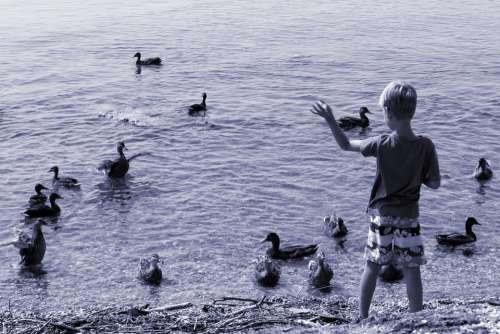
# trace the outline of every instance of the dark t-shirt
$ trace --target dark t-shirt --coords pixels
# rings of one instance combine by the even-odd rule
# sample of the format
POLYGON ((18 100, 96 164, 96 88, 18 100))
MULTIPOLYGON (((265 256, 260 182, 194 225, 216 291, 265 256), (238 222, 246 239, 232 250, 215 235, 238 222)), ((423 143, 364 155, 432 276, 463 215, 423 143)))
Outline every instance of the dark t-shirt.
POLYGON ((377 158, 377 171, 370 197, 368 208, 377 209, 380 215, 385 216, 407 217, 414 218, 419 217, 419 202, 421 183, 440 180, 439 166, 436 152, 433 142, 427 137, 419 136, 414 140, 403 139, 394 133, 389 135, 376 136, 362 141, 361 146, 361 153, 365 156, 373 156, 377 158))

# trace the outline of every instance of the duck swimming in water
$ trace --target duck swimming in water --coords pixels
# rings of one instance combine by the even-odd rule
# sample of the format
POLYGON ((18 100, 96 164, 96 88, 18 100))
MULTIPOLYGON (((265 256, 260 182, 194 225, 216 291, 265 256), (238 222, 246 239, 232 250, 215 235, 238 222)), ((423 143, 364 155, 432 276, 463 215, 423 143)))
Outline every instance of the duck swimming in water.
POLYGON ((388 282, 395 282, 401 280, 403 277, 403 271, 397 267, 392 264, 387 264, 389 265, 382 265, 381 270, 380 268, 379 276, 383 281, 388 282))
POLYGON ((53 184, 58 187, 58 186, 62 186, 68 188, 72 188, 79 187, 80 185, 76 179, 69 177, 63 177, 59 176, 59 170, 58 166, 54 166, 47 172, 52 172, 54 173, 53 184))
POLYGON ((318 245, 314 244, 301 246, 289 246, 280 248, 280 237, 275 233, 273 232, 268 234, 266 238, 261 242, 271 242, 273 246, 266 251, 267 255, 274 259, 279 259, 286 260, 291 259, 302 258, 313 254, 317 251, 318 245))
POLYGON ((160 284, 162 279, 162 271, 159 267, 158 264, 160 261, 159 255, 153 254, 149 259, 141 258, 139 265, 139 272, 138 277, 142 280, 147 283, 154 284, 160 284))
POLYGON ((61 199, 63 198, 56 193, 52 193, 49 197, 49 199, 51 206, 43 205, 31 208, 25 211, 26 215, 32 218, 37 217, 42 217, 57 216, 59 215, 61 210, 59 206, 55 203, 57 199, 61 199))
POLYGON ((113 161, 111 160, 107 160, 101 163, 97 170, 104 170, 109 177, 114 178, 120 178, 125 176, 129 169, 130 163, 132 160, 142 155, 141 153, 135 155, 127 159, 122 151, 127 150, 124 142, 122 141, 117 144, 117 151, 119 155, 117 159, 113 161))
POLYGON ((199 104, 194 104, 190 106, 189 111, 189 115, 192 116, 204 116, 206 111, 206 102, 207 94, 203 92, 202 97, 203 99, 201 103, 199 104))
POLYGON ((161 65, 161 58, 157 57, 152 58, 148 58, 144 60, 141 60, 141 54, 142 53, 138 52, 133 56, 136 57, 137 57, 136 65, 146 65, 144 66, 153 65, 161 65))
POLYGON ((255 269, 255 278, 258 283, 263 286, 270 287, 275 286, 278 282, 280 277, 281 271, 279 264, 271 260, 268 256, 263 256, 257 263, 255 269))
POLYGON ((493 173, 490 165, 488 161, 484 158, 480 158, 478 164, 475 169, 474 173, 474 177, 479 180, 488 180, 491 178, 493 173))
POLYGON ((24 232, 20 233, 17 241, 13 243, 16 248, 19 248, 19 251, 21 258, 20 264, 27 266, 39 265, 42 261, 44 257, 46 249, 46 245, 43 233, 41 227, 45 222, 41 220, 33 224, 33 229, 32 236, 24 232))
POLYGON ((309 271, 309 280, 312 285, 321 290, 330 287, 330 282, 333 277, 333 272, 329 264, 325 262, 325 255, 321 250, 317 256, 317 261, 311 260, 308 265, 309 271))
POLYGON ((330 216, 326 216, 324 219, 324 231, 327 236, 335 238, 341 238, 346 236, 348 232, 348 230, 346 226, 345 225, 344 221, 341 217, 337 217, 334 212, 334 214, 330 216))
POLYGON ((41 192, 43 191, 41 190, 45 190, 49 189, 47 188, 41 184, 36 184, 35 189, 36 194, 31 196, 29 200, 29 203, 30 207, 38 206, 40 205, 44 205, 47 200, 47 196, 41 192))
POLYGON ((440 244, 445 245, 455 246, 467 243, 476 242, 476 235, 473 233, 472 228, 473 225, 481 225, 476 219, 472 217, 468 217, 465 223, 466 234, 464 235, 457 233, 446 234, 436 235, 437 242, 440 244))
POLYGON ((367 116, 365 115, 368 113, 372 113, 365 107, 361 107, 359 111, 360 118, 358 118, 350 116, 343 117, 338 120, 339 127, 343 129, 344 130, 349 130, 355 128, 353 127, 358 127, 365 128, 369 126, 369 120, 367 116))

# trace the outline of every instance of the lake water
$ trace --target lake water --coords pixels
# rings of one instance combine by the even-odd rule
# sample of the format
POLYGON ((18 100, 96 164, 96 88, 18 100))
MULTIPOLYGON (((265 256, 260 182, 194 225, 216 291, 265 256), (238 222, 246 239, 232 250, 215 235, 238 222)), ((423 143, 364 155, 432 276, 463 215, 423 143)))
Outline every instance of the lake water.
MULTIPOLYGON (((280 233, 284 243, 320 243, 335 272, 333 294, 357 296, 368 219, 365 210, 375 171, 375 160, 338 149, 324 121, 308 112, 313 102, 320 98, 330 103, 337 115, 353 114, 363 105, 374 111, 368 131, 349 131, 350 138, 363 138, 388 132, 376 100, 384 87, 392 79, 405 79, 416 87, 419 97, 414 124, 417 133, 429 135, 437 146, 443 179, 442 187, 436 191, 422 189, 421 219, 429 263, 423 269, 425 298, 500 295, 498 276, 500 265, 499 217, 500 177, 480 186, 470 175, 482 155, 499 167, 500 45, 500 4, 496 1, 405 1, 383 6, 363 1, 142 1, 0 1, 0 42, 1 77, 0 104, 0 244, 15 237, 18 230, 26 228, 22 214, 36 183, 51 184, 50 166, 59 165, 62 174, 79 178, 82 191, 62 191, 62 213, 58 223, 44 228, 48 249, 42 266, 46 274, 36 277, 20 269, 18 251, 13 247, 0 248, 0 301, 10 300, 17 307, 50 310, 72 306, 207 301, 216 296, 320 295, 307 285, 307 260, 282 265, 281 281, 275 289, 263 289, 253 282, 254 261, 267 247, 259 242, 270 230, 280 233), (471 257, 465 257, 460 247, 454 250, 436 246, 434 235, 440 232, 463 232, 466 216, 475 216, 482 225, 475 229, 478 238, 471 257), (125 140, 129 154, 149 153, 133 161, 127 179, 112 183, 95 168, 104 159, 116 158, 116 142, 125 140), (143 286, 136 278, 138 260, 155 252, 163 258, 164 282, 158 287, 143 286), (334 209, 347 221, 350 233, 343 249, 321 233, 322 218, 334 209), (132 57, 139 50, 145 57, 160 56, 165 64, 159 68, 144 68, 138 73, 132 57), (194 118, 187 116, 187 105, 200 102, 203 91, 207 91, 208 117, 194 118)), ((375 297, 405 298, 404 285, 379 284, 375 297)))

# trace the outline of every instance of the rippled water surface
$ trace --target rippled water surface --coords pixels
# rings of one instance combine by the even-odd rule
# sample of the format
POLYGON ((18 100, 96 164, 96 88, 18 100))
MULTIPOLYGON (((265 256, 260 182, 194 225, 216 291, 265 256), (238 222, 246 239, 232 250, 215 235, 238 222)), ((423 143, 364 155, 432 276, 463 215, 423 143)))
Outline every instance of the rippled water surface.
MULTIPOLYGON (((259 241, 270 231, 278 231, 285 243, 320 243, 335 271, 334 293, 355 297, 363 264, 362 253, 367 231, 366 205, 375 170, 375 161, 337 148, 326 125, 309 111, 311 104, 320 97, 332 105, 337 115, 351 114, 364 104, 374 112, 368 132, 351 131, 349 137, 362 138, 387 132, 376 103, 380 92, 391 79, 406 79, 418 89, 419 102, 414 124, 416 131, 432 137, 437 147, 444 181, 438 192, 423 189, 421 203, 422 224, 429 264, 422 269, 426 298, 446 296, 499 295, 498 274, 500 266, 499 176, 482 186, 470 177, 478 157, 486 156, 496 168, 500 159, 499 135, 500 75, 500 4, 495 1, 405 1, 383 6, 357 1, 224 1, 20 1, 1 0, 0 5, 0 60, 2 64, 0 99, 0 243, 10 240, 25 226, 23 214, 35 183, 51 184, 50 166, 58 164, 62 174, 79 178, 82 191, 62 191, 60 221, 44 228, 47 248, 41 277, 21 270, 15 247, 0 247, 0 301, 9 299, 18 305, 48 309, 60 306, 149 302, 164 303, 204 300, 221 295, 257 296, 267 294, 318 295, 307 284, 306 260, 284 265, 281 282, 275 289, 262 289, 253 282, 254 259, 266 249, 259 241), (462 256, 463 247, 452 250, 437 246, 433 236, 439 232, 462 231, 466 216, 473 215, 483 224, 476 228, 478 239, 471 257, 462 256), (112 183, 95 169, 101 160, 116 157, 116 142, 125 140, 129 154, 149 153, 132 161, 128 179, 112 183), (163 258, 164 281, 160 287, 146 287, 135 279, 138 259, 156 252, 163 258), (334 209, 346 220, 351 231, 343 249, 321 233, 322 217, 334 209), (131 56, 137 51, 164 59, 162 68, 144 68, 138 73, 131 56), (208 117, 194 118, 187 116, 187 106, 200 101, 202 92, 207 91, 208 117)), ((376 294, 405 297, 404 286, 380 284, 376 294)))

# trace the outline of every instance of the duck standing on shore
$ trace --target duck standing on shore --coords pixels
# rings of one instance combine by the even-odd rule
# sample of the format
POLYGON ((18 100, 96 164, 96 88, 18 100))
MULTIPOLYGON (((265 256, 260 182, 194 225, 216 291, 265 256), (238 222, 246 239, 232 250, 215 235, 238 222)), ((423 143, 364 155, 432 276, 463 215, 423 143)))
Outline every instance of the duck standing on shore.
POLYGON ((145 282, 151 284, 160 284, 162 279, 162 271, 159 266, 160 259, 158 254, 153 254, 149 259, 141 258, 139 265, 139 272, 138 277, 145 282))
POLYGON ((474 172, 474 177, 478 180, 479 180, 483 181, 488 180, 492 177, 493 173, 490 165, 488 161, 484 158, 480 158, 474 172))
POLYGON ((268 234, 266 238, 262 242, 272 242, 272 247, 267 250, 266 254, 270 257, 274 259, 280 259, 284 260, 302 258, 313 254, 317 251, 318 245, 316 244, 307 245, 289 246, 280 248, 280 237, 275 233, 273 232, 268 234))
POLYGON ((365 107, 361 107, 359 111, 360 118, 349 116, 343 117, 338 120, 339 127, 344 130, 349 130, 354 128, 357 127, 365 128, 369 126, 369 120, 367 116, 365 115, 368 113, 372 113, 365 107))
POLYGON ((257 263, 255 269, 255 278, 258 283, 263 286, 270 287, 275 286, 278 282, 280 277, 281 271, 280 266, 276 262, 271 260, 268 256, 263 256, 257 263))
POLYGON ((473 217, 468 217, 465 223, 465 227, 466 233, 465 235, 457 233, 445 234, 436 235, 437 242, 440 244, 445 245, 455 246, 467 243, 476 242, 476 236, 472 230, 472 225, 482 225, 473 217))
POLYGON ((206 101, 207 95, 208 94, 204 93, 202 95, 202 102, 199 104, 194 104, 189 107, 189 115, 192 116, 205 116, 206 110, 206 101))
POLYGON ((49 197, 50 207, 46 205, 42 205, 30 208, 24 212, 26 215, 32 218, 37 217, 44 217, 57 216, 59 215, 61 210, 59 206, 57 205, 56 201, 57 199, 61 199, 63 198, 56 193, 52 193, 49 197))
POLYGON ((133 56, 137 58, 136 63, 136 65, 142 65, 146 66, 153 65, 161 65, 162 60, 158 57, 150 58, 144 59, 146 60, 141 60, 141 54, 142 53, 138 52, 133 56))
POLYGON ((325 256, 322 250, 317 256, 317 261, 311 260, 308 265, 309 271, 309 279, 311 284, 320 290, 330 288, 330 282, 333 277, 333 271, 329 265, 329 264, 325 262, 325 256))
POLYGON ((20 233, 17 241, 12 244, 19 249, 19 251, 21 258, 20 264, 27 266, 40 265, 44 257, 46 250, 46 244, 41 226, 46 223, 41 220, 37 221, 33 226, 32 236, 24 232, 20 233))
POLYGON ((53 172, 54 174, 53 182, 54 186, 58 187, 61 186, 67 188, 76 188, 80 186, 78 182, 75 178, 59 176, 59 170, 58 166, 54 166, 47 172, 53 172))
POLYGON ((45 190, 49 189, 47 188, 41 184, 36 184, 35 186, 35 190, 36 194, 31 196, 29 200, 29 206, 32 208, 36 206, 44 205, 45 204, 47 200, 47 196, 41 192, 43 191, 41 190, 45 190))

